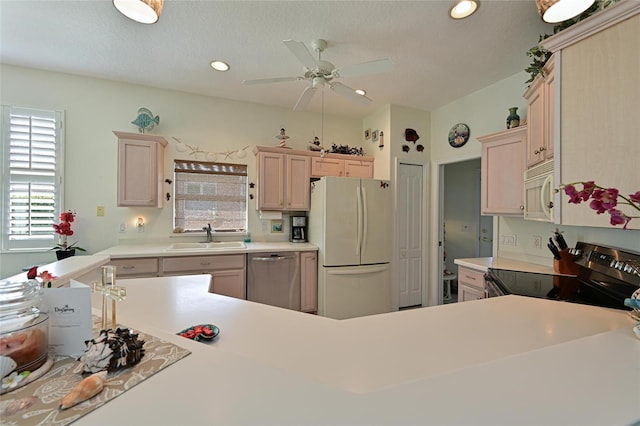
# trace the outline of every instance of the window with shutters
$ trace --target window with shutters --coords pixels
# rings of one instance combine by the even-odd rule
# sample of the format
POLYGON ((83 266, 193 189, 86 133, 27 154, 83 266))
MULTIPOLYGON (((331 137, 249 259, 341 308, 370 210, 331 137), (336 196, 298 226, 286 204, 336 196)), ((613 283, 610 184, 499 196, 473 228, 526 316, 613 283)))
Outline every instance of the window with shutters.
POLYGON ((56 221, 61 210, 62 190, 60 186, 63 167, 63 112, 2 106, 2 117, 2 179, 0 204, 2 208, 2 250, 26 250, 51 248, 56 241, 53 225, 56 221))
POLYGON ((244 232, 247 228, 247 165, 180 160, 174 160, 175 169, 174 180, 174 228, 180 228, 186 232, 200 231, 209 224, 217 232, 244 232))

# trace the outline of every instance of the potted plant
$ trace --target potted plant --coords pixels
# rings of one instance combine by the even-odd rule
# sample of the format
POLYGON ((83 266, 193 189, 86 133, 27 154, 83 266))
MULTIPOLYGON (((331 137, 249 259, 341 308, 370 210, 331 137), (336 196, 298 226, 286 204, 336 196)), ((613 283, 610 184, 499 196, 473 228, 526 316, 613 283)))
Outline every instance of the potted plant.
POLYGON ((58 244, 50 250, 56 250, 57 259, 61 260, 75 255, 75 250, 83 251, 87 251, 83 248, 77 246, 77 241, 69 245, 67 241, 68 236, 75 234, 71 228, 71 224, 75 218, 75 214, 70 211, 61 213, 60 218, 60 224, 53 224, 54 232, 60 235, 58 244))

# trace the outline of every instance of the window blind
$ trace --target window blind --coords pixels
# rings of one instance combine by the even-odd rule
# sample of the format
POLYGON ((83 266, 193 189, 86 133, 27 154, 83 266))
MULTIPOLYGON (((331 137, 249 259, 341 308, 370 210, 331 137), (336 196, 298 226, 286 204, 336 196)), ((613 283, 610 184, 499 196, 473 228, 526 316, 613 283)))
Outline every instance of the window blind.
POLYGON ((55 235, 52 225, 56 222, 57 214, 60 210, 60 196, 57 185, 61 158, 60 128, 61 124, 61 113, 54 111, 43 111, 12 107, 3 107, 3 137, 5 141, 3 145, 3 226, 4 230, 3 249, 21 249, 49 247, 53 244, 55 235))
POLYGON ((174 226, 182 228, 187 232, 192 231, 200 231, 209 224, 218 232, 245 231, 247 226, 247 165, 236 164, 175 160, 174 215, 174 226))

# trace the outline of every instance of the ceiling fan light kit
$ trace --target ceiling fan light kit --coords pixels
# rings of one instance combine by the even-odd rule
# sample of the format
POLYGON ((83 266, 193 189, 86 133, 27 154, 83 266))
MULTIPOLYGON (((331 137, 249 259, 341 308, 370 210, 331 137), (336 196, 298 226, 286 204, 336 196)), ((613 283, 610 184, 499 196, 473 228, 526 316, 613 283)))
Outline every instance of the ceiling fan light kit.
POLYGON ((307 80, 311 85, 305 88, 294 106, 294 110, 304 110, 310 102, 318 88, 322 89, 326 84, 333 91, 360 105, 365 105, 371 102, 371 99, 367 98, 364 91, 358 93, 353 89, 334 80, 338 78, 365 75, 386 72, 392 68, 391 62, 387 59, 383 59, 349 66, 342 68, 337 68, 330 62, 321 59, 321 54, 328 45, 327 41, 322 39, 315 39, 311 41, 310 46, 317 55, 317 60, 302 42, 292 40, 284 40, 283 43, 300 62, 303 66, 303 76, 271 78, 252 80, 243 80, 244 84, 250 85, 307 80))
POLYGON ((163 0, 113 0, 113 4, 117 10, 127 17, 137 22, 147 24, 152 24, 158 21, 162 11, 163 5, 163 0))
POLYGON ((477 10, 478 6, 478 2, 473 0, 460 0, 450 9, 450 17, 454 19, 463 19, 470 16, 477 10))
POLYGON ((596 0, 536 0, 536 4, 541 18, 546 22, 551 23, 557 23, 565 21, 579 15, 590 7, 596 0))

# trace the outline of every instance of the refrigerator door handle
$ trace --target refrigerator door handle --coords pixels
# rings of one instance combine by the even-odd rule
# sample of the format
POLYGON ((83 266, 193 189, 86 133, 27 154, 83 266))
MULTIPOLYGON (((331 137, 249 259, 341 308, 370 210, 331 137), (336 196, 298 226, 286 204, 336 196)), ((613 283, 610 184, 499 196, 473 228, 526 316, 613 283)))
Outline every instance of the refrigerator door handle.
POLYGON ((364 252, 366 247, 367 241, 367 237, 368 213, 368 207, 365 187, 361 188, 363 211, 362 212, 362 230, 363 228, 362 236, 361 245, 360 243, 361 252, 364 252))
POLYGON ((356 255, 360 255, 361 251, 363 234, 362 224, 363 220, 363 203, 361 191, 360 186, 356 187, 357 207, 358 208, 357 215, 358 213, 357 220, 357 238, 356 255))
POLYGON ((385 264, 378 266, 374 266, 366 268, 348 269, 339 267, 337 268, 326 268, 327 274, 332 275, 359 275, 375 273, 383 272, 389 268, 389 264, 385 264))

